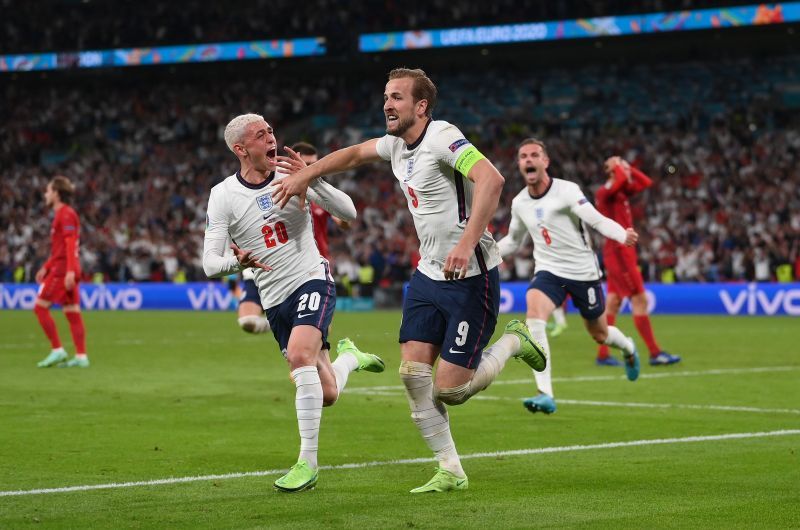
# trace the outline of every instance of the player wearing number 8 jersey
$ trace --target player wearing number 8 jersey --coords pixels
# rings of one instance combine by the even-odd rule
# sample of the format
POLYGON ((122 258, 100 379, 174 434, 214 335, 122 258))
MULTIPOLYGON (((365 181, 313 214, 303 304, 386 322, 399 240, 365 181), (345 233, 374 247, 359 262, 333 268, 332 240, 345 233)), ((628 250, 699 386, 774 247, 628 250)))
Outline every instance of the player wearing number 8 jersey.
MULTIPOLYGON (((277 156, 276 142, 272 129, 260 115, 246 114, 234 118, 225 128, 225 141, 241 163, 241 169, 213 188, 209 198, 203 258, 203 266, 207 276, 218 278, 252 267, 262 303, 274 334, 290 365, 292 378, 297 387, 295 403, 301 440, 300 456, 296 465, 274 484, 280 491, 300 491, 314 487, 317 480, 317 452, 321 407, 334 403, 343 389, 350 372, 359 370, 383 371, 383 362, 376 356, 360 352, 346 339, 339 349, 340 355, 333 364, 321 355, 335 307, 335 289, 326 259, 321 256, 314 241, 310 215, 305 208, 279 209, 273 200, 274 184, 286 175, 276 172, 279 161, 304 167, 305 163, 289 148, 289 157, 277 156), (233 257, 225 253, 228 237, 232 240, 233 257)), ((318 179, 311 186, 309 197, 332 214, 347 220, 355 219, 356 211, 352 201, 347 195, 318 179)))
POLYGON ((293 196, 303 196, 308 186, 317 177, 343 171, 365 163, 389 161, 407 201, 420 242, 420 263, 410 282, 403 306, 403 316, 399 336, 402 358, 400 371, 416 426, 439 462, 437 473, 427 484, 413 489, 412 493, 465 490, 468 483, 451 435, 446 405, 459 405, 489 386, 511 356, 517 356, 537 370, 544 369, 544 354, 534 342, 523 324, 515 321, 506 326, 506 333, 491 347, 484 349, 494 331, 499 308, 499 278, 497 268, 501 258, 487 226, 496 209, 504 180, 497 170, 453 124, 431 118, 438 91, 422 70, 394 69, 389 75, 384 94, 384 110, 387 135, 335 152, 278 183, 282 206, 293 196), (432 367, 439 359, 434 382, 432 367))
POLYGON ((527 186, 512 200, 509 234, 498 243, 503 257, 517 252, 527 232, 531 235, 534 245, 533 255, 535 263, 534 276, 526 296, 528 327, 534 339, 544 346, 548 358, 547 367, 542 373, 534 372, 539 394, 524 401, 525 406, 532 412, 552 413, 556 410, 551 379, 551 357, 545 327, 551 312, 562 303, 567 295, 571 295, 583 318, 587 329, 596 342, 622 350, 626 360, 625 365, 628 378, 633 381, 638 377, 639 361, 634 342, 615 327, 607 325, 604 313, 605 308, 599 268, 585 225, 590 226, 604 236, 629 246, 635 244, 638 237, 636 233, 601 215, 587 200, 577 184, 548 176, 549 159, 543 142, 530 138, 523 141, 518 148, 517 156, 518 168, 527 186))

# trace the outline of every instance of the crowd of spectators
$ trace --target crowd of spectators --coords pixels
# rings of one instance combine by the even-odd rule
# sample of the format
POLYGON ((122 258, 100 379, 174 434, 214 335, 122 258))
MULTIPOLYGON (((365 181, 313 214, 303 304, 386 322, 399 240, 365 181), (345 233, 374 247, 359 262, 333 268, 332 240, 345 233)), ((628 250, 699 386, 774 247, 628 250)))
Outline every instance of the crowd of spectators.
POLYGON ((327 0, 300 2, 289 0, 254 0, 239 4, 194 0, 172 3, 155 0, 122 1, 90 0, 47 0, 25 3, 0 0, 0 53, 29 53, 47 51, 72 51, 134 46, 164 45, 313 36, 325 36, 333 49, 345 52, 355 48, 357 33, 523 22, 713 7, 752 3, 752 0, 641 0, 634 2, 619 0, 575 0, 552 2, 537 0, 497 0, 490 2, 476 2, 468 0, 361 0, 344 3, 327 0), (342 42, 342 35, 350 35, 352 42, 342 42))
MULTIPOLYGON (((634 202, 642 270, 649 281, 775 280, 800 277, 800 111, 787 87, 800 87, 800 57, 785 57, 775 62, 743 60, 715 66, 762 81, 752 92, 728 89, 725 76, 701 77, 689 104, 683 104, 666 88, 651 97, 654 107, 672 102, 674 116, 654 124, 647 113, 637 114, 634 100, 642 87, 669 85, 671 75, 643 67, 636 71, 606 69, 602 83, 630 90, 597 91, 591 83, 593 69, 547 70, 516 76, 489 71, 480 93, 457 92, 457 74, 432 75, 442 89, 437 115, 458 124, 505 175, 507 184, 491 229, 500 238, 508 228, 510 199, 523 187, 514 162, 515 145, 531 134, 546 141, 552 162, 551 175, 580 182, 588 196, 603 182, 602 161, 613 153, 621 155, 651 175, 657 184, 634 202), (545 80, 559 79, 574 78, 570 101, 551 101, 545 80), (633 114, 591 114, 591 108, 633 108, 633 114), (513 105, 507 104, 508 85, 517 92, 513 105), (564 108, 556 113, 539 112, 558 105, 564 108), (736 95, 723 106, 728 92, 736 95), (542 119, 527 119, 538 112, 542 119)), ((341 76, 320 76, 312 78, 239 82, 209 78, 191 83, 162 80, 148 84, 112 82, 66 87, 7 84, 0 116, 7 132, 0 153, 0 281, 30 281, 49 250, 50 215, 40 195, 52 174, 65 174, 78 184, 77 207, 82 219, 81 260, 87 281, 203 281, 201 258, 206 202, 211 186, 236 170, 237 162, 222 141, 222 131, 229 118, 244 111, 260 112, 274 125, 281 145, 309 139, 325 153, 380 132, 380 78, 372 86, 341 76)), ((353 197, 360 215, 353 229, 344 233, 331 226, 331 248, 337 272, 357 282, 359 267, 371 265, 377 284, 395 284, 408 278, 418 259, 415 232, 403 198, 386 163, 359 169, 332 181, 353 197)), ((504 279, 528 279, 532 268, 530 246, 504 265, 504 279)), ((672 65, 687 72, 695 65, 672 65)))

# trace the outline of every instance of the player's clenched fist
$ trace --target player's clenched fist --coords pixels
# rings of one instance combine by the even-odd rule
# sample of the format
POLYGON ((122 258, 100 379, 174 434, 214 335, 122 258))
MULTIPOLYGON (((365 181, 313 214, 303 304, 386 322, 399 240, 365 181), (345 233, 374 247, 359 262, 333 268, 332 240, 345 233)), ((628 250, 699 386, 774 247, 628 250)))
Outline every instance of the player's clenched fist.
POLYGON ((637 243, 638 239, 638 235, 636 231, 631 228, 626 228, 626 236, 624 244, 627 246, 633 246, 637 243))

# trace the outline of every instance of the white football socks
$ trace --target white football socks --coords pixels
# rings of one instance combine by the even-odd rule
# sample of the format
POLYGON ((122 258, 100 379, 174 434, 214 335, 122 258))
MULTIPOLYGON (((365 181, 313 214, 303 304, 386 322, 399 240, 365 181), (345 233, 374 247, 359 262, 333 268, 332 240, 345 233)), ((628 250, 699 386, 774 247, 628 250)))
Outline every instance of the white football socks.
POLYGON ((296 398, 295 403, 301 442, 299 458, 307 461, 310 467, 315 470, 318 466, 317 459, 319 430, 322 411, 323 397, 323 392, 317 366, 303 366, 292 371, 291 375, 296 385, 296 398))
POLYGON ((609 346, 622 351, 625 356, 629 356, 633 354, 635 345, 632 339, 627 337, 615 326, 608 326, 608 334, 605 342, 603 343, 609 346))
POLYGON ((479 365, 474 374, 469 387, 469 397, 487 388, 494 380, 501 371, 509 358, 519 350, 520 346, 519 338, 515 335, 511 334, 504 334, 492 345, 483 351, 479 365))
POLYGON ((546 321, 539 319, 529 318, 525 320, 533 339, 543 347, 547 361, 545 369, 541 372, 533 371, 533 372, 539 392, 547 394, 551 397, 554 397, 551 375, 552 366, 550 350, 546 330, 546 321))
POLYGON ((359 362, 353 354, 349 352, 345 352, 338 355, 336 360, 332 364, 335 376, 338 393, 341 394, 347 383, 349 375, 358 368, 359 362))
POLYGON ((566 320, 565 313, 563 307, 558 307, 553 310, 552 315, 556 324, 558 325, 562 325, 566 324, 566 320))
POLYGON ((450 431, 449 419, 445 406, 440 402, 433 399, 432 366, 424 363, 402 360, 400 367, 400 376, 405 387, 413 420, 429 448, 433 451, 439 463, 440 467, 449 471, 459 477, 465 477, 450 431))

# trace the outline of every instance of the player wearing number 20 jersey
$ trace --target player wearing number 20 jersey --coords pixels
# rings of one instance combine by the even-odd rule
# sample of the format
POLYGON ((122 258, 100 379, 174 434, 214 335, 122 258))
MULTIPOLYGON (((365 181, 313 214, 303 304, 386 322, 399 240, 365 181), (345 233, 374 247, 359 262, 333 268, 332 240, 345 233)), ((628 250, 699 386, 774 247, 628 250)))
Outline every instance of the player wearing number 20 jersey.
MULTIPOLYGON (((283 209, 278 208, 272 201, 273 181, 282 178, 282 174, 274 174, 260 185, 254 185, 245 181, 238 172, 212 188, 208 205, 206 235, 206 252, 223 251, 229 234, 236 245, 243 249, 252 250, 254 256, 271 267, 271 272, 254 268, 254 276, 264 308, 270 308, 282 302, 302 284, 313 279, 332 282, 327 260, 322 257, 315 244, 311 217, 307 208, 303 210, 295 206, 283 209)), ((345 219, 355 219, 356 211, 352 201, 347 195, 322 180, 317 180, 309 189, 308 198, 338 217, 345 219)), ((229 274, 241 270, 235 256, 227 256, 223 265, 224 269, 216 274, 229 274)))

